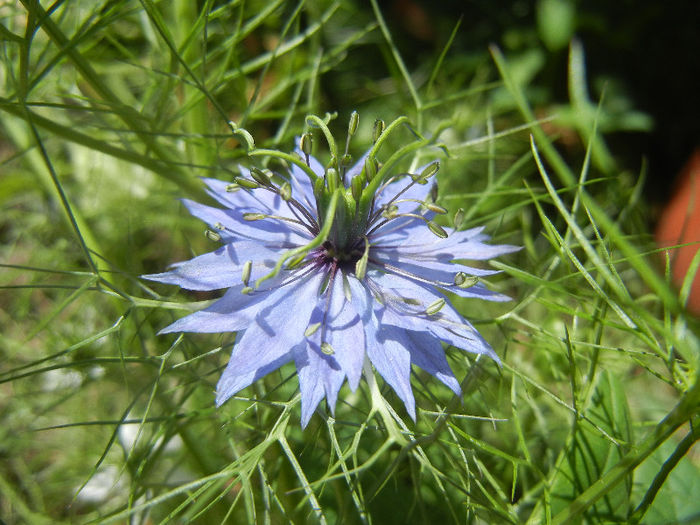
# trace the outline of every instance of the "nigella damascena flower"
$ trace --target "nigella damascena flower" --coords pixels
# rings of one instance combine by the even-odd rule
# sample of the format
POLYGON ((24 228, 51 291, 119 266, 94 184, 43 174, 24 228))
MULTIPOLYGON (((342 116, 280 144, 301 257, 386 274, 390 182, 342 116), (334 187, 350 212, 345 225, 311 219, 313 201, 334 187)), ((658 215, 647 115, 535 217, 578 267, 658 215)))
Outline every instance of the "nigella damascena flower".
POLYGON ((484 287, 477 278, 496 272, 463 265, 463 260, 484 260, 519 249, 509 245, 489 245, 482 227, 459 231, 441 227, 431 219, 443 210, 433 202, 429 180, 439 168, 436 161, 416 174, 389 175, 389 163, 380 167, 375 157, 384 134, 380 134, 373 149, 351 168, 345 155, 339 163, 331 145, 331 167, 325 168, 309 154, 310 135, 304 135, 295 156, 284 156, 292 162, 291 173, 284 177, 255 169, 243 169, 233 184, 210 178, 203 179, 210 194, 223 208, 182 200, 191 213, 209 225, 208 235, 223 244, 217 250, 174 265, 169 272, 144 276, 151 280, 195 290, 227 289, 223 296, 208 307, 176 321, 161 332, 238 332, 230 361, 218 383, 216 395, 217 407, 250 384, 292 360, 296 365, 301 394, 301 424, 305 427, 318 404, 325 397, 332 412, 345 379, 354 392, 364 371, 371 374, 370 362, 403 402, 409 415, 415 420, 415 402, 410 381, 412 364, 424 369, 460 396, 460 386, 447 361, 442 343, 498 360, 493 350, 472 325, 451 306, 443 292, 492 301, 509 299, 484 287))

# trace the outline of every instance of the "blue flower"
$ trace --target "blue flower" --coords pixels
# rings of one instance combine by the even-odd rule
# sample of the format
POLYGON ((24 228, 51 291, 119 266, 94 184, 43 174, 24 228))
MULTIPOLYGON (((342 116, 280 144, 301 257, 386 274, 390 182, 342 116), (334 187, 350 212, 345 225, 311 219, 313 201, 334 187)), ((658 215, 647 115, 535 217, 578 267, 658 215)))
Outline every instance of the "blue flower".
POLYGON ((346 379, 354 392, 370 362, 403 402, 408 413, 415 421, 415 403, 410 380, 412 364, 424 369, 460 396, 460 386, 447 361, 442 343, 499 360, 495 353, 474 327, 452 307, 443 292, 492 301, 509 299, 484 287, 477 278, 496 272, 464 265, 463 260, 485 260, 517 250, 516 246, 488 244, 482 227, 459 231, 439 226, 431 219, 443 210, 433 202, 429 180, 439 165, 434 163, 414 175, 389 176, 369 152, 351 168, 333 158, 328 169, 298 147, 290 173, 284 177, 255 169, 243 169, 233 184, 210 178, 204 179, 209 195, 223 207, 212 207, 184 199, 188 211, 209 225, 208 235, 223 244, 217 250, 174 265, 168 272, 143 276, 148 279, 192 290, 226 290, 223 296, 208 307, 174 322, 160 332, 238 332, 230 360, 217 385, 216 400, 217 407, 241 390, 292 360, 296 365, 301 394, 301 423, 304 428, 324 396, 333 413, 340 388, 346 379))

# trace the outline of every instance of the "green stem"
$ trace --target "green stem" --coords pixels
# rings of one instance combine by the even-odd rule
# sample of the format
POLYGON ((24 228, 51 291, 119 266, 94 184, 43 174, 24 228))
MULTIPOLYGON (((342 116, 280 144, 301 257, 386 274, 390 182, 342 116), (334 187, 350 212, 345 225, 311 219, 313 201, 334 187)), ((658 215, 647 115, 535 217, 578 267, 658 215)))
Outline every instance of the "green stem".
POLYGON ((268 156, 280 158, 301 168, 309 177, 313 185, 319 177, 315 173, 300 157, 275 150, 267 149, 254 149, 247 154, 250 156, 268 156))
POLYGON ((306 123, 309 124, 311 123, 321 129, 325 137, 328 144, 332 162, 335 164, 334 168, 338 169, 338 163, 337 146, 335 140, 326 123, 316 115, 308 115, 306 118, 306 123))

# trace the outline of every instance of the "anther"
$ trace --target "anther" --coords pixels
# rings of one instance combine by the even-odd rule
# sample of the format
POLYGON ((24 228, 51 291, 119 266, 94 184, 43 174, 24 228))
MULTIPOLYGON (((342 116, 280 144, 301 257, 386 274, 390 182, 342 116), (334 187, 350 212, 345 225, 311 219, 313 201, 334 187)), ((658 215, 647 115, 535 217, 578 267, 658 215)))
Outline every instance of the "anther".
POLYGON ((459 208, 455 214, 454 217, 453 222, 455 230, 457 230, 462 226, 465 216, 465 212, 463 208, 459 208))
POLYGON ((226 228, 222 223, 218 222, 214 224, 214 227, 219 230, 225 230, 226 228))
POLYGON ((289 182, 285 182, 280 186, 279 190, 279 194, 281 198, 285 201, 289 201, 291 199, 292 195, 292 188, 289 182))
POLYGON ((252 287, 248 286, 245 286, 245 287, 241 289, 241 293, 245 295, 247 295, 254 291, 252 287))
POLYGON ((314 323, 308 326, 305 332, 304 333, 305 337, 310 337, 320 328, 321 324, 320 322, 318 323, 314 323))
POLYGON ((364 166, 365 175, 367 182, 371 182, 372 179, 376 176, 377 170, 377 161, 369 156, 365 159, 364 166))
POLYGON ((247 212, 248 213, 243 213, 243 219, 247 221, 252 221, 261 220, 267 218, 267 215, 261 213, 247 212))
POLYGON ((225 191, 231 193, 239 191, 241 188, 241 186, 240 185, 236 183, 231 183, 233 184, 229 184, 225 187, 225 191))
POLYGON ((392 219, 396 217, 398 213, 398 206, 396 205, 387 205, 389 206, 384 206, 381 213, 381 216, 387 219, 392 219))
POLYGON ((439 169, 439 161, 434 161, 434 162, 425 167, 419 175, 413 177, 413 180, 419 184, 423 185, 426 184, 429 179, 436 174, 439 169))
POLYGON ((465 289, 471 287, 475 285, 479 282, 479 278, 476 276, 469 276, 464 272, 460 271, 455 274, 454 279, 454 284, 460 288, 465 289))
POLYGON ((260 187, 260 186, 257 182, 241 177, 236 177, 235 181, 239 186, 250 189, 256 189, 260 187))
POLYGON ((439 225, 436 223, 432 221, 427 221, 427 225, 431 232, 437 236, 438 237, 443 238, 443 239, 448 237, 448 233, 439 225))
POLYGON ((244 264, 242 271, 242 281, 245 286, 248 286, 251 274, 252 266, 252 262, 253 261, 249 260, 244 264))
POLYGON ((437 205, 433 203, 425 202, 423 202, 422 205, 423 206, 430 211, 431 211, 438 214, 446 214, 447 210, 441 206, 437 205))
POLYGON ((355 269, 355 275, 357 279, 361 280, 365 277, 367 269, 368 260, 370 244, 366 236, 365 235, 364 240, 365 246, 363 254, 361 258, 356 262, 355 269))
POLYGON ((348 127, 348 133, 351 137, 352 136, 356 133, 359 123, 359 116, 357 112, 358 111, 353 111, 351 114, 348 127))
POLYGON ((379 119, 378 119, 374 121, 373 136, 373 143, 376 143, 384 131, 385 127, 385 124, 383 120, 379 119))
POLYGON ((342 182, 336 169, 332 168, 328 168, 326 172, 326 180, 329 192, 332 193, 337 189, 342 186, 342 182))
POLYGON ((305 156, 306 164, 309 165, 309 158, 312 150, 312 146, 313 140, 311 133, 306 133, 301 136, 300 143, 300 148, 305 156))
POLYGON ((332 355, 335 353, 333 348, 329 343, 325 342, 324 341, 321 345, 321 350, 324 354, 328 355, 332 355))
POLYGON ((204 233, 206 237, 213 241, 217 241, 217 242, 221 240, 221 235, 213 230, 207 229, 204 233))
POLYGON ((352 178, 351 185, 351 190, 353 198, 357 204, 359 202, 362 194, 364 182, 363 184, 363 178, 360 174, 352 178))
POLYGON ((435 315, 445 306, 446 302, 444 298, 440 298, 435 301, 429 305, 426 309, 426 314, 431 316, 435 315))
POLYGON ((271 187, 272 185, 269 175, 258 168, 254 167, 250 170, 251 177, 259 184, 266 187, 271 187))

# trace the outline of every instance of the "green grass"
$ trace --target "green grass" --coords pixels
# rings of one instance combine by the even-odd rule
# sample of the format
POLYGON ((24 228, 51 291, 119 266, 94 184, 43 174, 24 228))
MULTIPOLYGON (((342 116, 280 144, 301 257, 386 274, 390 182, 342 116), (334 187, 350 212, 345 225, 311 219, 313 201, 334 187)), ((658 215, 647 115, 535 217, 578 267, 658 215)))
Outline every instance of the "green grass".
MULTIPOLYGON (((691 523, 700 520, 700 503, 691 496, 700 485, 700 462, 697 446, 700 403, 698 321, 687 314, 648 232, 648 210, 640 194, 643 175, 620 168, 604 134, 625 123, 644 121, 639 113, 614 114, 585 89, 585 50, 574 41, 569 58, 570 104, 556 106, 533 80, 543 51, 508 54, 495 46, 467 51, 452 46, 467 22, 457 21, 445 30, 440 47, 413 56, 382 3, 129 1, 43 3, 27 0, 0 6, 0 172, 0 518, 6 523, 486 523, 691 523), (198 176, 232 179, 238 165, 280 164, 260 150, 290 151, 309 114, 334 116, 328 126, 342 140, 352 110, 360 113, 360 127, 350 152, 358 156, 371 144, 372 122, 406 116, 415 131, 433 142, 402 161, 407 169, 441 158, 439 202, 450 210, 465 209, 464 228, 484 225, 495 241, 522 245, 524 250, 491 263, 503 273, 489 280, 492 287, 513 297, 509 304, 484 304, 463 298, 453 301, 501 355, 503 366, 448 348, 448 358, 466 393, 461 399, 418 369, 412 378, 419 412, 415 425, 383 381, 341 391, 335 419, 322 407, 305 431, 300 430, 298 384, 292 365, 257 382, 219 410, 214 407, 214 386, 232 348, 234 334, 157 336, 156 331, 215 295, 175 290, 138 279, 214 246, 177 198, 207 199, 198 176)), ((415 138, 404 129, 385 149, 415 138)))

